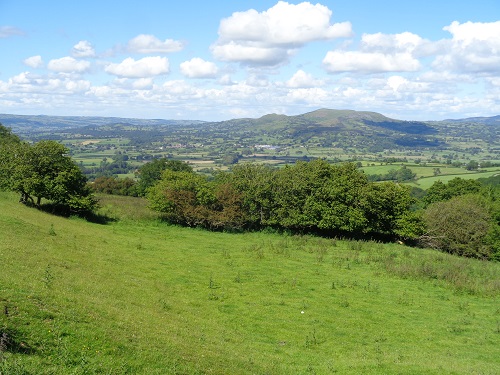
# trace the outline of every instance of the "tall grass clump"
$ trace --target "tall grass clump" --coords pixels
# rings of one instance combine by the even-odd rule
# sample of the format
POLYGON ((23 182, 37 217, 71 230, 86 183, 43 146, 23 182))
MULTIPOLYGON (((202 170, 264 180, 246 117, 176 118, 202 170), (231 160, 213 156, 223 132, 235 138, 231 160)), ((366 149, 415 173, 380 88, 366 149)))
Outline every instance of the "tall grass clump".
MULTIPOLYGON (((382 246, 376 243, 367 244, 363 255, 366 261, 376 264, 388 273, 399 277, 440 281, 460 291, 480 295, 496 295, 500 293, 500 269, 497 262, 486 261, 460 257, 434 250, 410 248, 396 244, 386 244, 382 246)), ((359 247, 359 242, 349 242, 348 248, 359 247)))

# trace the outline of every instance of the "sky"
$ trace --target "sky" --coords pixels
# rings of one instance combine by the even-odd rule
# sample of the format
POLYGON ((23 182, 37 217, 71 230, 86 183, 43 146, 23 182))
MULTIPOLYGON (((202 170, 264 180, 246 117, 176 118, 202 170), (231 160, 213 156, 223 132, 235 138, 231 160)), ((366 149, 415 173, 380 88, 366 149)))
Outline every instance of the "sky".
POLYGON ((83 1, 51 0, 0 0, 0 113, 33 115, 106 116, 216 121, 245 117, 255 118, 271 113, 295 115, 323 108, 373 111, 402 120, 434 120, 500 115, 500 0, 421 0, 417 1, 389 0, 337 0, 317 2, 249 0, 183 1, 146 0, 138 1, 87 0, 83 1))

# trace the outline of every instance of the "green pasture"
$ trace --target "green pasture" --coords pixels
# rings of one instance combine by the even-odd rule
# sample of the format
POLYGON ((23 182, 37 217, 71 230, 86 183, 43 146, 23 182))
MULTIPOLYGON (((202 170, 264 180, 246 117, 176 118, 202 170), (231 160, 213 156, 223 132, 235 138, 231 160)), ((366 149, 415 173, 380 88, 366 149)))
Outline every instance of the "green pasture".
POLYGON ((453 179, 457 177, 465 179, 472 179, 487 178, 499 174, 500 170, 493 170, 482 172, 476 172, 460 174, 448 175, 442 175, 431 177, 421 178, 417 180, 411 182, 407 182, 408 185, 413 186, 419 187, 425 190, 429 188, 434 182, 439 181, 446 183, 453 179))
POLYGON ((412 248, 397 244, 385 244, 270 233, 217 233, 168 225, 158 220, 141 199, 101 196, 101 220, 95 223, 76 218, 58 217, 18 204, 16 194, 0 193, 0 338, 0 374, 440 374, 500 374, 500 264, 460 258, 430 250, 412 248))
POLYGON ((462 168, 450 167, 445 165, 437 164, 430 164, 423 166, 418 164, 404 163, 397 163, 380 165, 381 163, 374 162, 368 164, 376 164, 374 165, 363 166, 361 169, 367 174, 372 175, 380 175, 387 174, 391 170, 396 170, 401 169, 403 165, 410 169, 413 172, 417 174, 417 178, 422 177, 427 177, 434 176, 434 170, 438 167, 442 175, 447 175, 451 174, 455 175, 460 174, 465 174, 476 173, 474 172, 470 172, 462 168))

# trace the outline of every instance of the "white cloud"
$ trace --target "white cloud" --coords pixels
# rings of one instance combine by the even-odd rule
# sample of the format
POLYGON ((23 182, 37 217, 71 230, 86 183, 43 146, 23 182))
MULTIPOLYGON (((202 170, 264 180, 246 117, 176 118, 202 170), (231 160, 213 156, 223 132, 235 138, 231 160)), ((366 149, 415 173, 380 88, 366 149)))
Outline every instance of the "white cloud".
POLYGON ((180 64, 181 73, 185 76, 191 78, 213 78, 217 75, 218 69, 216 65, 212 62, 206 61, 200 58, 194 58, 180 64))
POLYGON ((77 60, 72 57, 63 57, 63 58, 51 60, 48 64, 48 69, 56 72, 67 73, 82 73, 86 71, 90 68, 91 64, 87 61, 77 60))
POLYGON ((21 29, 11 26, 0 26, 0 38, 6 38, 12 36, 22 36, 25 34, 24 33, 21 29))
POLYGON ((132 83, 132 87, 135 89, 140 90, 152 89, 153 87, 153 79, 151 78, 141 78, 136 80, 132 83))
POLYGON ((133 58, 127 58, 118 64, 114 63, 108 65, 105 69, 106 72, 120 77, 135 78, 144 78, 161 75, 169 73, 169 62, 166 57, 146 57, 135 61, 133 58))
POLYGON ((303 71, 304 70, 298 70, 286 83, 287 86, 293 88, 310 88, 324 85, 324 81, 320 80, 314 79, 312 75, 303 71))
POLYGON ((392 76, 387 79, 387 85, 394 91, 398 91, 401 86, 407 85, 408 81, 407 79, 401 76, 392 76))
POLYGON ((344 51, 329 51, 323 60, 323 64, 326 70, 331 73, 340 72, 358 72, 369 73, 405 71, 409 72, 419 70, 421 66, 420 61, 414 58, 408 53, 403 53, 385 54, 378 52, 344 51))
POLYGON ((397 53, 410 53, 412 52, 421 45, 424 44, 424 40, 418 35, 408 32, 397 34, 385 34, 381 33, 371 34, 363 34, 361 40, 361 50, 368 52, 378 52, 386 54, 397 53))
POLYGON ((225 74, 219 78, 218 83, 222 85, 234 85, 235 83, 232 79, 230 75, 229 74, 225 74))
POLYGON ((31 82, 30 73, 28 72, 23 72, 19 74, 10 78, 9 81, 9 83, 14 84, 20 84, 20 85, 24 84, 28 84, 31 82))
POLYGON ((288 91, 286 95, 286 99, 294 102, 299 102, 306 103, 310 105, 314 105, 323 106, 323 103, 328 99, 329 95, 327 91, 321 88, 299 88, 293 89, 288 91))
POLYGON ((475 22, 468 22, 461 24, 455 20, 451 25, 442 28, 452 34, 452 38, 444 45, 448 47, 442 51, 442 55, 437 57, 433 64, 437 69, 444 70, 452 70, 466 72, 483 72, 487 73, 500 72, 500 21, 488 23, 475 22))
POLYGON ((220 45, 214 45, 211 47, 214 57, 223 61, 240 62, 252 65, 276 65, 286 60, 295 50, 276 47, 273 48, 264 46, 252 45, 251 43, 241 44, 232 41, 228 43, 220 45))
POLYGON ((43 66, 43 61, 41 56, 39 55, 35 55, 37 56, 32 56, 24 60, 23 63, 27 66, 31 67, 32 68, 38 68, 43 66))
POLYGON ((387 86, 394 92, 408 93, 425 92, 432 92, 431 86, 428 82, 424 82, 419 80, 410 80, 404 77, 400 76, 392 76, 387 79, 387 86))
POLYGON ((359 50, 352 51, 342 50, 334 50, 327 53, 323 61, 324 66, 326 70, 332 73, 337 72, 356 72, 369 73, 392 72, 410 72, 419 70, 422 66, 417 57, 429 55, 432 51, 429 41, 424 40, 418 35, 408 32, 397 34, 387 34, 379 33, 362 35, 359 50))
POLYGON ((249 64, 275 65, 283 62, 297 49, 310 42, 352 36, 351 24, 347 22, 330 25, 331 12, 327 7, 320 4, 313 5, 309 2, 305 2, 295 5, 280 0, 278 3, 266 11, 260 13, 253 9, 243 12, 235 12, 229 17, 221 21, 219 28, 219 40, 211 47, 214 56, 220 60, 238 62, 249 64))
POLYGON ((267 77, 263 75, 250 75, 245 82, 246 85, 253 87, 269 87, 271 84, 267 77))
POLYGON ((90 82, 86 80, 76 79, 76 80, 69 77, 45 77, 37 75, 34 75, 28 72, 24 72, 10 78, 7 82, 4 88, 14 95, 17 93, 29 93, 49 95, 64 94, 72 94, 84 92, 90 88, 90 82))
POLYGON ((153 78, 140 78, 136 79, 124 78, 117 78, 112 81, 111 85, 114 89, 133 90, 150 90, 154 88, 154 83, 153 78))
POLYGON ((488 23, 475 22, 468 22, 461 24, 456 21, 442 29, 448 31, 453 35, 453 40, 462 42, 463 46, 467 46, 481 41, 485 41, 496 45, 500 45, 499 35, 500 29, 500 21, 488 23))
POLYGON ((83 40, 84 41, 80 41, 73 47, 72 52, 72 56, 75 57, 95 57, 95 51, 91 43, 87 41, 83 40))
POLYGON ((148 54, 153 53, 165 53, 176 52, 182 50, 184 46, 182 42, 171 39, 167 39, 164 41, 162 41, 153 35, 142 34, 132 39, 128 42, 127 47, 128 51, 134 53, 148 54))

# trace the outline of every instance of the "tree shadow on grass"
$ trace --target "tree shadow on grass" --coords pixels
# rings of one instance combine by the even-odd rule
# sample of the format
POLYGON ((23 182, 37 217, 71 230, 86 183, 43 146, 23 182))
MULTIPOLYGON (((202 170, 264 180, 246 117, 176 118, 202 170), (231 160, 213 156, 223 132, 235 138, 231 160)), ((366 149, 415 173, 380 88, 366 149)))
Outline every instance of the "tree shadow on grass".
POLYGON ((75 211, 70 209, 66 206, 61 205, 52 203, 45 203, 39 206, 32 206, 43 212, 48 213, 53 215, 67 218, 71 217, 75 217, 80 218, 92 223, 105 225, 114 222, 118 221, 117 219, 104 215, 93 212, 85 211, 75 211))
POLYGON ((35 349, 30 346, 22 339, 20 333, 14 329, 8 328, 0 328, 0 354, 8 352, 11 353, 27 354, 31 354, 35 353, 35 349))

